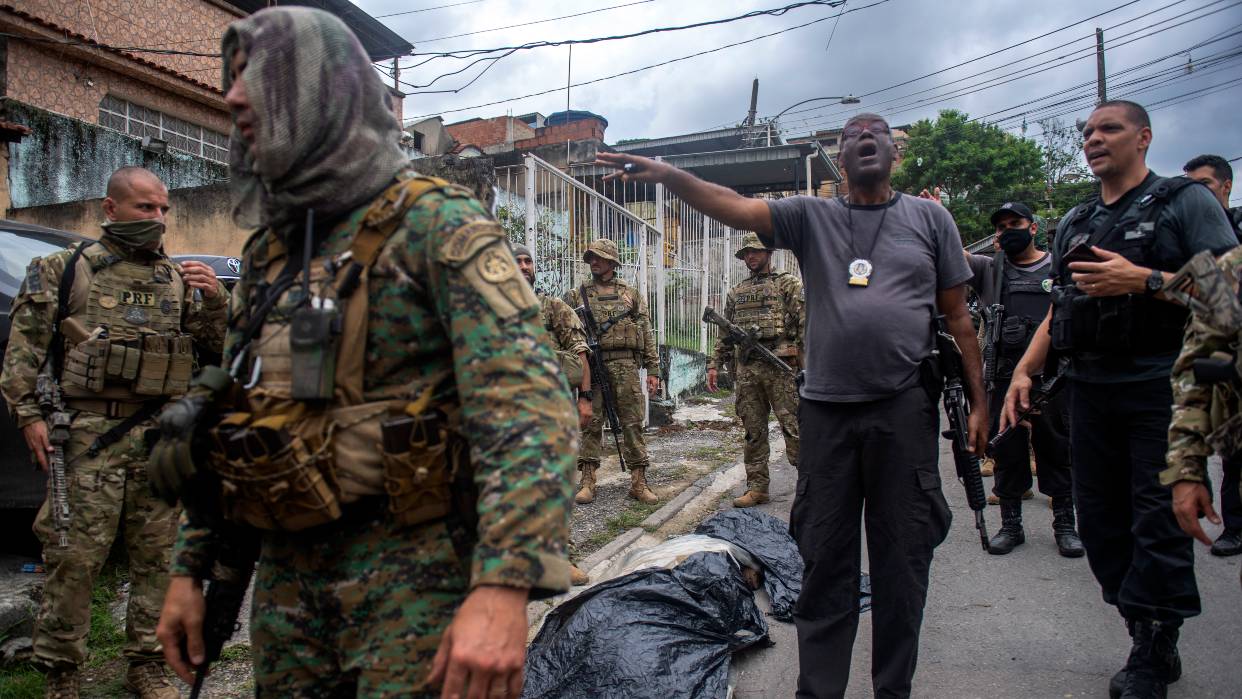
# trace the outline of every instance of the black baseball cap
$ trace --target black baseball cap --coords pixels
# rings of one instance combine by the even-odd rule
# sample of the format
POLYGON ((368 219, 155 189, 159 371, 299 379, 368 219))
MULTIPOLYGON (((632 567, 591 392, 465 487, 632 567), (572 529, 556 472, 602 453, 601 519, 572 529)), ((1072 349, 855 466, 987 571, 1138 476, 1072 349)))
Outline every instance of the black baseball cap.
POLYGON ((1010 213, 1034 222, 1034 215, 1030 208, 1020 202, 1007 202, 991 214, 990 221, 995 228, 998 217, 1005 213, 1010 213))

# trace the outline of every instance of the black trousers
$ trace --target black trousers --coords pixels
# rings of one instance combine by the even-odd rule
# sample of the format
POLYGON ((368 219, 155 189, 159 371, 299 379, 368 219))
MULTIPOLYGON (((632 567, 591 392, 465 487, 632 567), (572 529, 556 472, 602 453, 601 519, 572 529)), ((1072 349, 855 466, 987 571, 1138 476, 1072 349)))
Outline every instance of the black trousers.
POLYGON ((1070 381, 1072 430, 1073 476, 1081 536, 1092 572, 1101 586, 1104 601, 1117 607, 1126 619, 1149 619, 1176 624, 1200 613, 1200 600, 1195 579, 1192 539, 1180 529, 1172 512, 1171 490, 1158 482, 1158 473, 1165 468, 1168 426, 1171 416, 1172 394, 1168 378, 1120 384, 1097 384, 1070 381))
POLYGON ((1242 531, 1242 495, 1239 491, 1239 485, 1242 478, 1242 455, 1222 460, 1223 474, 1221 485, 1221 492, 1219 509, 1225 529, 1232 531, 1242 531))
MULTIPOLYGON (((993 494, 1002 499, 1019 499, 1033 484, 1028 443, 1033 447, 1038 467, 1038 485, 1040 492, 1051 498, 1066 498, 1072 495, 1068 410, 1068 401, 1063 390, 1052 399, 1040 413, 1030 417, 1031 430, 1018 426, 1015 434, 995 449, 993 456, 995 462, 993 494)), ((1009 379, 998 380, 990 398, 991 437, 997 433, 1005 395, 1009 387, 1009 379)))
POLYGON ((876 697, 908 697, 916 664, 919 638, 933 549, 944 540, 952 517, 942 492, 938 467, 939 409, 922 387, 917 386, 888 399, 863 403, 836 403, 802 400, 800 411, 800 433, 803 437, 796 496, 792 509, 790 530, 805 562, 802 591, 794 613, 799 642, 799 675, 797 697, 818 699, 845 696, 859 615, 860 521, 865 519, 872 588, 873 645, 872 674, 876 697))

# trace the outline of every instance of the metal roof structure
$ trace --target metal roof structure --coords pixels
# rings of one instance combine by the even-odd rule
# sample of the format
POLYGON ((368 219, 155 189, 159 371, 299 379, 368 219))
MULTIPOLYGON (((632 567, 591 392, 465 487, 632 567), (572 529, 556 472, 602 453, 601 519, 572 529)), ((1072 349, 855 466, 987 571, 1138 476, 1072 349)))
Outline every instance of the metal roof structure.
MULTIPOLYGON (((823 181, 841 181, 841 175, 836 165, 817 142, 710 151, 668 154, 656 153, 664 162, 693 173, 703 179, 735 190, 743 194, 801 191, 807 190, 807 171, 809 159, 811 187, 816 190, 823 181)), ((588 176, 609 174, 613 169, 594 166, 575 166, 573 174, 588 176)), ((697 143, 711 142, 710 137, 697 143)))
MULTIPOLYGON (((387 60, 413 52, 413 45, 395 33, 382 23, 347 0, 281 0, 281 5, 294 5, 311 7, 328 11, 342 19, 358 37, 371 60, 376 61, 387 60)), ((273 4, 268 0, 225 0, 230 4, 247 13, 253 13, 266 8, 273 4)))

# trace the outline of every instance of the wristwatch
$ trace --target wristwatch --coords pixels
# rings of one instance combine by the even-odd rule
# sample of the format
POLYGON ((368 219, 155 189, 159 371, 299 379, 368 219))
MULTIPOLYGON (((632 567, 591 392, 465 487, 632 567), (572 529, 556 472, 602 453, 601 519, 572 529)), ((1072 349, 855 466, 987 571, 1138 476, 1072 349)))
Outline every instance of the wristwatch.
POLYGON ((1145 292, 1147 296, 1152 296, 1161 291, 1164 283, 1163 273, 1159 270, 1153 269, 1146 281, 1146 287, 1145 292))
POLYGON ((593 401, 593 391, 588 390, 584 391, 579 389, 578 396, 578 400, 582 400, 593 401))

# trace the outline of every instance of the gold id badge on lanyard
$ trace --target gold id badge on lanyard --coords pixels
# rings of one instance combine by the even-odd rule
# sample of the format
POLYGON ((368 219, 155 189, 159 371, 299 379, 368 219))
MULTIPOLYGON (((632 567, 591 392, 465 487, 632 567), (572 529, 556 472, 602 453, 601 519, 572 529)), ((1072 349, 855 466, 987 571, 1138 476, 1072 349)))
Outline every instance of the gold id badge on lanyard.
POLYGON ((873 271, 873 266, 870 261, 860 258, 852 261, 848 267, 849 277, 848 284, 851 286, 866 287, 869 283, 869 279, 873 271))

